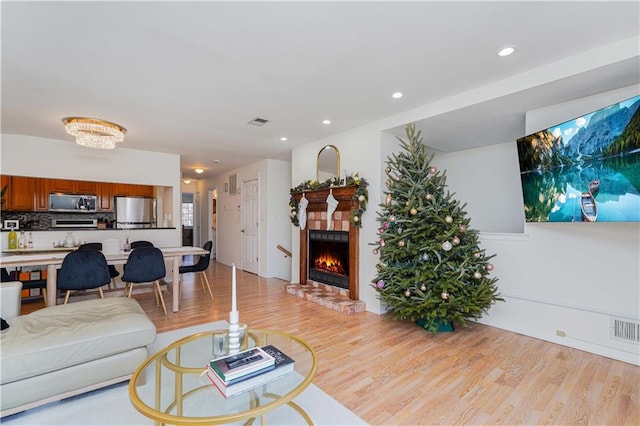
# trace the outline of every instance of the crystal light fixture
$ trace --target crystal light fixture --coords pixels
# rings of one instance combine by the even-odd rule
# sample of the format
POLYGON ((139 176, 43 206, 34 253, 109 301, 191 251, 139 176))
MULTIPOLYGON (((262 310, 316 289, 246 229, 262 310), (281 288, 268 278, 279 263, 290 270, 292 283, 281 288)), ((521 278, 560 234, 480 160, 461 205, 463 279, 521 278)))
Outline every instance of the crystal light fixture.
POLYGON ((67 117, 62 120, 65 126, 66 133, 76 137, 76 143, 83 146, 99 149, 115 149, 116 143, 123 142, 125 134, 127 130, 123 127, 114 123, 99 119, 80 117, 67 117))

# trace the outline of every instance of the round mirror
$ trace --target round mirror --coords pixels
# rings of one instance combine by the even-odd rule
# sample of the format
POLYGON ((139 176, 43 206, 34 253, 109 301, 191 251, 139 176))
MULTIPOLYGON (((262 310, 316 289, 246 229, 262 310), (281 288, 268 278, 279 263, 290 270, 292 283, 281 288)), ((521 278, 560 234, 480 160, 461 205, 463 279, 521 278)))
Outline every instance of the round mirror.
POLYGON ((317 182, 323 182, 329 179, 340 177, 340 157, 338 149, 332 145, 328 145, 323 147, 318 154, 317 161, 317 182))

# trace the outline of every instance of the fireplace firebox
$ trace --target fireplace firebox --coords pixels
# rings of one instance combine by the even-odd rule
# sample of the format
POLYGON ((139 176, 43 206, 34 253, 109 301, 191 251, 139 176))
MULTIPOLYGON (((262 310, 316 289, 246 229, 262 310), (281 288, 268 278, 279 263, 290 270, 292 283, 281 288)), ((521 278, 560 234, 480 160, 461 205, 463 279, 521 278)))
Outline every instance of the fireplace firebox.
POLYGON ((312 280, 345 289, 349 289, 349 233, 342 231, 333 231, 309 230, 308 277, 312 280))

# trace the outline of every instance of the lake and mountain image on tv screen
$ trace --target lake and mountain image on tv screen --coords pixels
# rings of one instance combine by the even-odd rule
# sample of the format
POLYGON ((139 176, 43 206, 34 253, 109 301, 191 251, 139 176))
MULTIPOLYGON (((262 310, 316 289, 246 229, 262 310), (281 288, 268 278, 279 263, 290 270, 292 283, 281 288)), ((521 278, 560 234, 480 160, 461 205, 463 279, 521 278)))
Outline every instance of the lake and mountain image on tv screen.
POLYGON ((517 144, 524 200, 525 217, 527 222, 640 222, 640 95, 569 121, 518 139, 517 144))

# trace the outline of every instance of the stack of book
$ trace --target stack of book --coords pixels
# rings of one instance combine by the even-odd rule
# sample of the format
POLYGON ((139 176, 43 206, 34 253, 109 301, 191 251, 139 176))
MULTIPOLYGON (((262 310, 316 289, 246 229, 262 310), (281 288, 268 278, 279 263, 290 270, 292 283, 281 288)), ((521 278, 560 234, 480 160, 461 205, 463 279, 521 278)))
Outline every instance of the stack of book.
POLYGON ((272 345, 257 347, 235 354, 211 360, 207 369, 207 376, 224 397, 227 398, 284 376, 294 370, 294 360, 289 357, 272 345))

